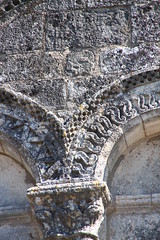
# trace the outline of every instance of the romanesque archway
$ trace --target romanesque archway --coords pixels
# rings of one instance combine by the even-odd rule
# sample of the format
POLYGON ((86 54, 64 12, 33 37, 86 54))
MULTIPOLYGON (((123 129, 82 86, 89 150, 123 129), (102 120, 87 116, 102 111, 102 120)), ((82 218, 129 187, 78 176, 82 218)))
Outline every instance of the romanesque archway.
MULTIPOLYGON (((159 0, 70 0, 0 0, 0 139, 3 149, 0 159, 0 166, 5 168, 0 186, 4 186, 6 181, 8 195, 2 194, 7 199, 11 192, 12 179, 16 180, 13 185, 15 190, 14 200, 18 203, 17 196, 26 203, 26 190, 32 206, 35 220, 39 223, 40 240, 105 240, 117 238, 120 218, 128 229, 134 229, 134 217, 124 217, 130 215, 122 215, 121 206, 127 211, 131 209, 137 209, 137 204, 146 205, 152 211, 159 207, 158 188, 145 199, 144 195, 149 193, 141 191, 137 182, 139 178, 143 189, 153 189, 145 184, 146 181, 158 182, 158 175, 150 171, 158 162, 158 140, 154 138, 159 136, 160 83, 160 73, 159 69, 160 57, 159 33, 160 11, 159 0), (141 149, 147 153, 147 160, 151 150, 156 161, 146 160, 141 149), (31 186, 23 180, 28 173, 34 180, 31 186), (17 192, 18 178, 21 183, 21 189, 17 192), (139 154, 139 158, 134 159, 134 155, 139 154), (130 226, 125 222, 130 218, 130 226), (10 173, 12 178, 4 177, 10 173), (150 175, 148 179, 144 181, 146 175, 150 175), (141 165, 136 172, 137 164, 141 165), (141 179, 141 171, 145 177, 141 179), (124 172, 128 173, 123 179, 124 172), (142 193, 143 199, 138 198, 142 193), (150 163, 149 168, 145 166, 150 163)), ((152 221, 146 219, 148 230, 158 220, 152 221)), ((122 230, 120 238, 126 238, 126 232, 122 230)), ((147 238, 156 238, 156 235, 143 235, 147 238)), ((31 231, 30 238, 38 236, 31 231)), ((137 235, 139 230, 136 224, 137 235)), ((146 211, 145 206, 141 209, 146 211)))

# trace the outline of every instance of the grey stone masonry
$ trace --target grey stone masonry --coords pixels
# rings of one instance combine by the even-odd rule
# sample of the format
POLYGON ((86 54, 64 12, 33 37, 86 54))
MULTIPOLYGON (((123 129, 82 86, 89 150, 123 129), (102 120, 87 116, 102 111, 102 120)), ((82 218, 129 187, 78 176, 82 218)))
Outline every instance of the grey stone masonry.
POLYGON ((46 50, 63 50, 67 48, 77 48, 96 47, 105 46, 108 44, 122 44, 126 45, 130 40, 128 19, 129 17, 129 13, 128 9, 98 10, 91 11, 73 11, 61 13, 52 13, 48 12, 46 18, 45 30, 46 50))
POLYGON ((132 32, 132 42, 136 44, 142 42, 156 42, 160 41, 160 5, 159 1, 150 1, 150 3, 148 3, 141 5, 135 5, 131 6, 131 14, 132 32))
MULTIPOLYGON (((35 238, 41 240, 108 240, 136 238, 143 239, 158 239, 159 229, 159 184, 160 178, 159 173, 158 146, 156 155, 142 147, 141 157, 137 153, 133 158, 134 148, 142 142, 146 141, 146 149, 150 149, 147 140, 160 135, 160 0, 24 0, 0 0, 0 149, 6 156, 9 152, 11 156, 20 165, 33 176, 35 186, 28 190, 28 195, 33 212, 33 220, 38 223, 39 233, 35 238), (126 164, 127 154, 131 160, 129 165, 126 164), (123 231, 121 224, 121 212, 123 216, 123 231), (132 210, 137 211, 135 216, 130 214, 132 210), (155 230, 150 232, 146 229, 152 229, 152 225, 155 230), (133 234, 133 229, 137 230, 137 235, 133 234), (137 192, 139 188, 144 191, 137 192), (151 196, 147 198, 146 193, 151 196), (140 207, 143 213, 139 212, 140 207)), ((26 235, 20 234, 16 239, 21 239, 26 235)), ((27 235, 27 240, 31 240, 32 235, 27 235)), ((9 236, 8 240, 13 238, 9 236)))

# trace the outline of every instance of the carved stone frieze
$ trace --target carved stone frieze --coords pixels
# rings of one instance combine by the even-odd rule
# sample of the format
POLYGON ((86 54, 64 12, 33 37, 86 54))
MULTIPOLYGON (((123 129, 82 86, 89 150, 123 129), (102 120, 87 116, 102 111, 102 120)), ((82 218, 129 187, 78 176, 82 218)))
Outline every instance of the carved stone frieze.
POLYGON ((62 184, 54 184, 51 182, 47 183, 47 182, 32 188, 28 190, 28 196, 31 201, 32 206, 35 213, 35 216, 41 227, 44 234, 44 239, 99 239, 97 234, 100 223, 103 219, 104 207, 106 204, 110 202, 110 194, 107 187, 105 183, 101 183, 97 181, 91 181, 89 182, 78 182, 62 184))
MULTIPOLYGON (((112 49, 108 49, 104 52, 102 52, 100 56, 101 70, 105 75, 112 75, 114 71, 115 72, 118 72, 119 76, 124 75, 124 73, 127 74, 133 73, 140 69, 144 71, 145 70, 147 71, 152 68, 153 65, 158 68, 160 59, 160 49, 157 45, 152 43, 151 45, 142 43, 144 44, 139 44, 138 46, 130 48, 131 47, 119 47, 112 49), (143 60, 147 58, 147 61, 143 60)), ((137 85, 136 81, 133 83, 137 85)), ((148 78, 147 76, 146 79, 148 78)))

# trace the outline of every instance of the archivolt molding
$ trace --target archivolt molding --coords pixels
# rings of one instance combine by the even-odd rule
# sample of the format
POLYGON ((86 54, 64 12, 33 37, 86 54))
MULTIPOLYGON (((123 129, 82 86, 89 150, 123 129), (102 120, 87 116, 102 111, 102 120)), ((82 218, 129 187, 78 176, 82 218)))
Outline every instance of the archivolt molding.
MULTIPOLYGON (((123 89, 120 85, 121 81, 112 85, 101 91, 95 96, 95 100, 91 100, 89 104, 87 105, 86 110, 82 110, 80 114, 83 116, 85 111, 87 112, 86 119, 78 130, 78 133, 76 137, 73 136, 72 144, 71 145, 68 156, 70 163, 71 172, 70 173, 71 177, 75 178, 79 177, 80 178, 95 177, 95 171, 98 161, 99 156, 104 146, 111 141, 115 143, 120 136, 123 135, 125 126, 130 120, 134 119, 139 116, 141 117, 144 113, 157 110, 160 108, 160 96, 158 91, 152 94, 134 94, 132 93, 128 94, 118 91, 123 89)), ((159 71, 158 74, 159 77, 159 71)))
MULTIPOLYGON (((10 89, 4 87, 0 87, 1 117, 1 131, 18 140, 28 151, 35 162, 35 164, 39 170, 39 175, 42 181, 51 179, 52 180, 56 180, 63 179, 67 181, 71 178, 80 177, 93 177, 95 174, 95 168, 97 164, 99 155, 103 147, 107 140, 113 138, 113 133, 131 119, 139 115, 144 112, 159 108, 159 95, 158 93, 151 95, 132 95, 123 93, 123 81, 115 82, 98 92, 95 96, 86 103, 80 105, 79 110, 73 114, 72 118, 67 119, 63 124, 52 112, 49 112, 43 107, 38 104, 34 101, 20 93, 17 93, 10 89)), ((147 76, 151 76, 155 79, 159 80, 159 71, 146 72, 146 80, 147 76)))
POLYGON ((101 104, 103 104, 104 100, 109 99, 116 99, 119 94, 125 94, 125 92, 130 90, 136 87, 142 86, 142 85, 160 81, 160 72, 159 68, 154 70, 140 73, 136 75, 134 75, 130 77, 124 77, 124 78, 114 82, 104 87, 100 90, 90 99, 80 105, 78 110, 75 111, 71 117, 65 120, 64 125, 64 134, 63 132, 66 147, 69 153, 69 151, 71 144, 75 138, 75 136, 79 130, 80 129, 82 128, 87 119, 95 113, 101 104))
POLYGON ((35 102, 23 95, 6 88, 0 88, 0 131, 16 141, 25 149, 26 149, 30 156, 29 164, 31 168, 36 175, 36 179, 40 179, 43 181, 49 179, 59 179, 63 174, 63 162, 65 155, 65 150, 62 135, 63 128, 61 123, 55 115, 51 112, 47 112, 47 110, 39 105, 35 102))
POLYGON ((145 72, 140 72, 138 75, 138 73, 133 75, 133 73, 130 77, 126 77, 122 79, 122 86, 125 91, 127 91, 133 88, 146 84, 152 83, 160 80, 160 69, 158 68, 156 68, 156 69, 145 72))

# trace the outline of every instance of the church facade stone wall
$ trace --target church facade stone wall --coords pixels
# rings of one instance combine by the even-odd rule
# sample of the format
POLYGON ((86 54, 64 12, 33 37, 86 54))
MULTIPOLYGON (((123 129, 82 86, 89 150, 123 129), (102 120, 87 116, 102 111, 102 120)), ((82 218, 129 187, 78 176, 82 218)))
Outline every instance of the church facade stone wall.
MULTIPOLYGON (((19 239, 27 239, 62 240, 67 239, 78 240, 159 239, 160 231, 159 211, 160 203, 159 181, 160 159, 159 155, 160 115, 160 4, 159 0, 83 0, 0 0, 0 140, 2 148, 2 155, 13 158, 32 179, 32 184, 26 193, 30 203, 24 199, 21 210, 27 206, 28 221, 28 225, 16 233, 19 239)), ((4 227, 4 237, 8 240, 13 231, 4 227)), ((5 166, 2 159, 0 165, 5 166)))

